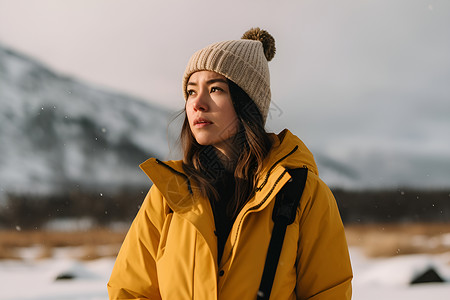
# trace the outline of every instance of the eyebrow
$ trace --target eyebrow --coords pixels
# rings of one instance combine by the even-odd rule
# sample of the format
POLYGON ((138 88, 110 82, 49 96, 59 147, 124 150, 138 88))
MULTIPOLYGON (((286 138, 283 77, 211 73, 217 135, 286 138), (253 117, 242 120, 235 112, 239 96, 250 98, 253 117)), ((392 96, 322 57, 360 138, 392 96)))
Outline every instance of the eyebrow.
MULTIPOLYGON (((220 78, 215 78, 211 79, 205 82, 209 85, 217 82, 221 82, 223 83, 228 84, 228 81, 226 79, 220 78)), ((188 86, 190 85, 197 86, 197 84, 198 83, 189 81, 187 84, 188 86)))

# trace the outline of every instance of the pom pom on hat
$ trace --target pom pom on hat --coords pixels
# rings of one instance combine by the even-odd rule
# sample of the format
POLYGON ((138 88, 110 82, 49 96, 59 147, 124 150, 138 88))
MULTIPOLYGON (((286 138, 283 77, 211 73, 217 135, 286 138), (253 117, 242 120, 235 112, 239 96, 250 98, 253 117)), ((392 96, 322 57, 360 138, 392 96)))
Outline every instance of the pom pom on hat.
POLYGON ((264 51, 264 54, 267 60, 267 61, 271 61, 276 53, 275 42, 274 38, 266 31, 256 27, 257 28, 252 28, 244 33, 241 39, 256 40, 262 42, 264 51))

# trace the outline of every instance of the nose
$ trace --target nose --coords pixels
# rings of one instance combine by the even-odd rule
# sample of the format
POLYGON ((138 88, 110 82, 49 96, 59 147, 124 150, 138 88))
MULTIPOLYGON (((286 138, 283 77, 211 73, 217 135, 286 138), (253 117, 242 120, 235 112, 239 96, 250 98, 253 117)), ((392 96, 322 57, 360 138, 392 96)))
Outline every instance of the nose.
POLYGON ((208 109, 209 108, 207 102, 208 104, 207 98, 209 95, 210 94, 203 92, 205 91, 200 91, 196 98, 194 99, 193 103, 193 107, 194 111, 207 111, 208 109))

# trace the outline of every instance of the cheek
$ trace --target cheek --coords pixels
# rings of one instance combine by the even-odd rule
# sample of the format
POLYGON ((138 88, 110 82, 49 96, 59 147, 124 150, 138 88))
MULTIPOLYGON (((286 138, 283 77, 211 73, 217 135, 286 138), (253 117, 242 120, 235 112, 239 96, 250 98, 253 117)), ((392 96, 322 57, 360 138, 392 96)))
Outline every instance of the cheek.
POLYGON ((237 116, 237 115, 235 111, 233 106, 227 106, 225 110, 224 108, 224 114, 223 114, 226 120, 231 125, 235 125, 238 123, 237 116))
POLYGON ((231 136, 237 133, 239 126, 239 122, 236 114, 233 107, 224 114, 223 115, 223 124, 231 136))
POLYGON ((186 107, 185 116, 185 123, 186 121, 188 128, 189 126, 191 133, 192 131, 192 135, 194 133, 193 131, 192 124, 191 119, 192 121, 192 114, 189 113, 186 107))
POLYGON ((187 104, 185 106, 185 113, 186 117, 189 122, 189 124, 191 123, 190 120, 191 122, 192 116, 192 111, 191 107, 187 104))

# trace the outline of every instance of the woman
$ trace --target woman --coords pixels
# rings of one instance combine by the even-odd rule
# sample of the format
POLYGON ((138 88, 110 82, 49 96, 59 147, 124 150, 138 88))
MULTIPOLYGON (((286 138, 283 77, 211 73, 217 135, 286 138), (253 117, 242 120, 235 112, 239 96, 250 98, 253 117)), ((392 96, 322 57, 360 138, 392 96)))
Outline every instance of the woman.
POLYGON ((216 43, 200 50, 191 57, 183 78, 183 90, 185 98, 185 120, 180 134, 184 155, 183 160, 163 162, 153 158, 142 164, 141 168, 150 178, 153 184, 125 239, 116 261, 108 286, 110 299, 256 299, 273 226, 272 215, 276 195, 291 178, 287 170, 303 167, 308 169, 307 181, 297 209, 294 221, 287 229, 274 280, 270 299, 350 299, 352 273, 344 231, 334 197, 328 188, 319 178, 313 155, 299 139, 286 129, 277 135, 266 133, 264 126, 270 103, 270 87, 268 63, 276 53, 274 39, 266 31, 255 28, 245 33, 242 39, 216 43))

